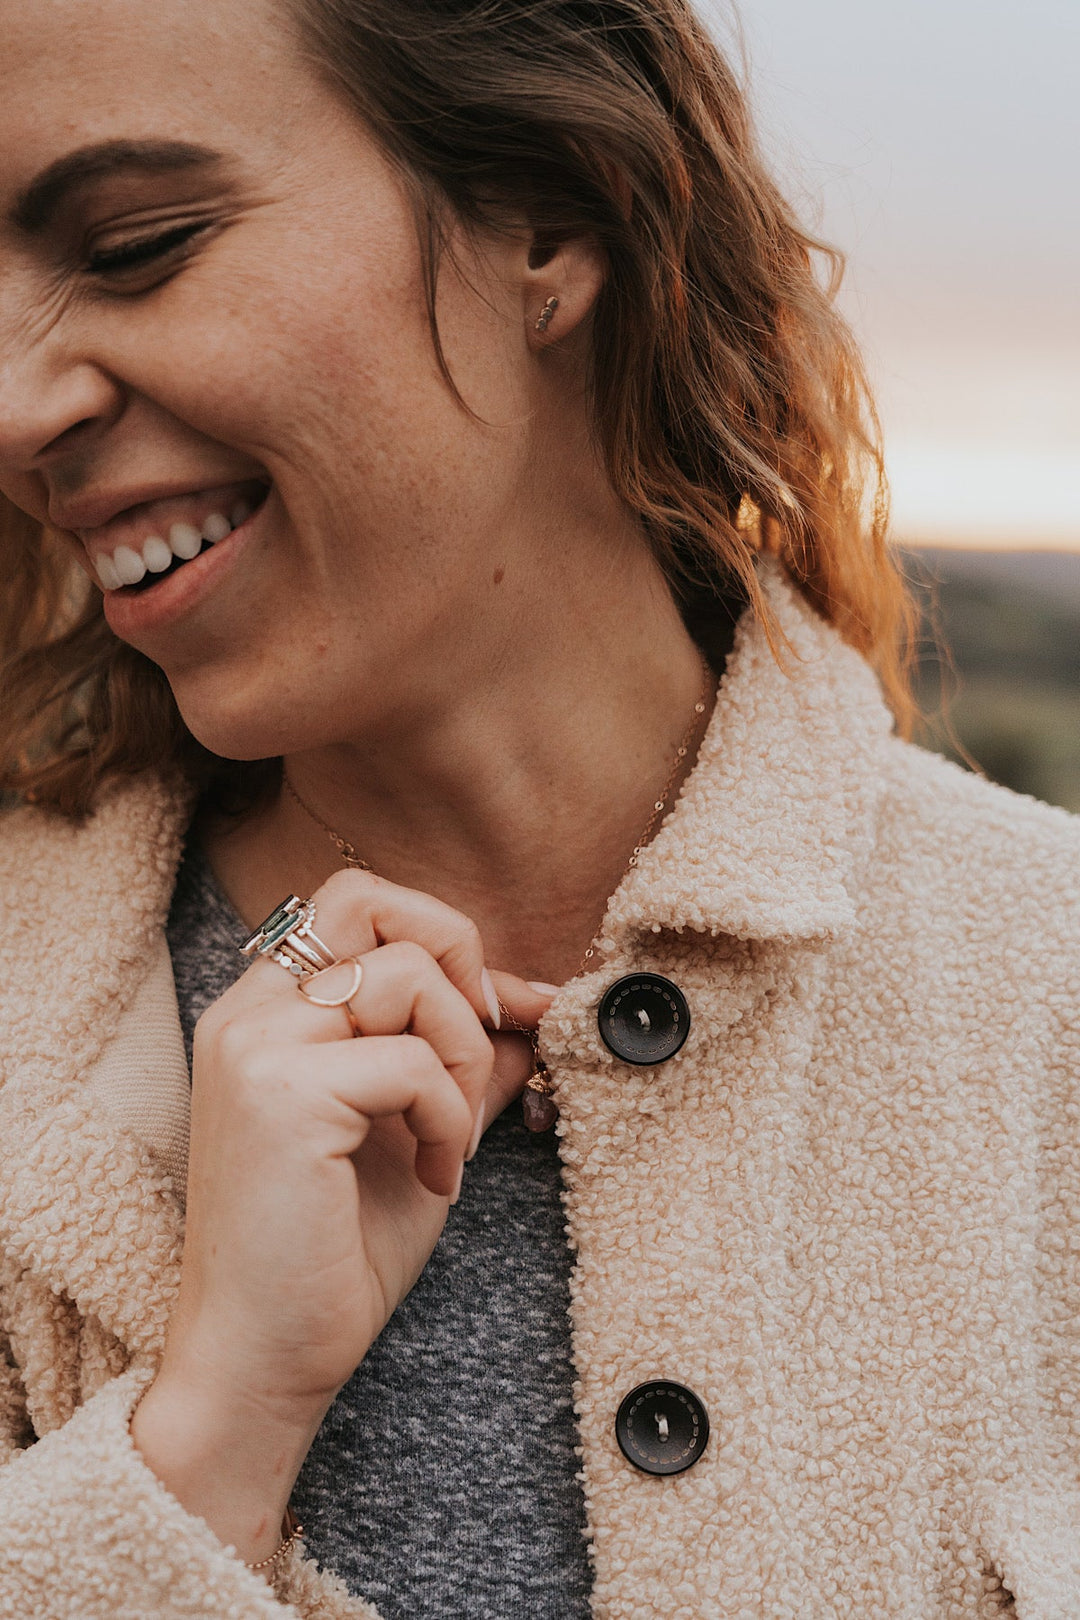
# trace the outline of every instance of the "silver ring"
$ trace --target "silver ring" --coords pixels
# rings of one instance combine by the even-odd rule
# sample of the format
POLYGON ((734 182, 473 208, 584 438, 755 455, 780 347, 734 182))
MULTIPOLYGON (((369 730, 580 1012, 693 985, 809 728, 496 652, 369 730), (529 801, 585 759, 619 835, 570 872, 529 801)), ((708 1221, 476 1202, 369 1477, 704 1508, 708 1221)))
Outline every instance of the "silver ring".
POLYGON ((301 901, 297 895, 288 895, 238 948, 248 958, 258 954, 269 958, 299 979, 305 979, 335 964, 338 960, 313 929, 315 908, 313 900, 301 901))

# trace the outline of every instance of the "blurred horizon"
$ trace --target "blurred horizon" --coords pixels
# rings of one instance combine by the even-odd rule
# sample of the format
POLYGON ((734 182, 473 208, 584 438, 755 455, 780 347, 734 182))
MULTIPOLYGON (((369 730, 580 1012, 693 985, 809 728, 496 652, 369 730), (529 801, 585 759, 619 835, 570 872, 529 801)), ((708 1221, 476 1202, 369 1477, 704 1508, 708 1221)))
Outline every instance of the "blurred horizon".
POLYGON ((897 534, 894 523, 889 538, 891 546, 900 551, 929 552, 954 552, 1003 556, 1019 553, 1035 558, 1042 556, 1061 556, 1073 558, 1080 556, 1080 540, 1072 541, 1066 538, 1057 543, 1047 542, 1034 533, 1015 538, 987 538, 980 534, 966 535, 962 533, 935 535, 929 531, 912 536, 897 534))
POLYGON ((698 0, 699 9, 737 66, 743 61, 760 139, 773 168, 806 225, 847 254, 848 267, 839 303, 861 342, 882 417, 898 544, 925 547, 1080 551, 1080 211, 1074 171, 1080 148, 1080 7, 1075 0, 1032 0, 1021 10, 1003 0, 909 0, 904 8, 867 6, 864 0, 737 0, 698 0))

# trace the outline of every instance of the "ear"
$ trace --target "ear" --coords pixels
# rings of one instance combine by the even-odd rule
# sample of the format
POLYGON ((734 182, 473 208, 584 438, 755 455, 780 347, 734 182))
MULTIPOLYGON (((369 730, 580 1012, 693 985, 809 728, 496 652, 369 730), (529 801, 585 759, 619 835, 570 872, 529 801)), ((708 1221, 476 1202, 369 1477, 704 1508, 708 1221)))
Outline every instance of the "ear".
POLYGON ((608 258, 596 238, 586 234, 556 241, 533 232, 525 247, 521 272, 522 315, 528 346, 535 352, 540 352, 576 330, 590 313, 608 274, 608 258))

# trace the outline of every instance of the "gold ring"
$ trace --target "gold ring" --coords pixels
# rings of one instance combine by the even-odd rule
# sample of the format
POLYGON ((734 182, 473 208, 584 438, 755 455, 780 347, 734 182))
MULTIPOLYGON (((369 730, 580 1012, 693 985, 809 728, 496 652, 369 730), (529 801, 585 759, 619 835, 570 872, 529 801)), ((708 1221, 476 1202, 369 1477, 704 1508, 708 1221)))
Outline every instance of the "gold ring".
POLYGON ((297 988, 300 994, 313 1005, 323 1008, 342 1008, 348 1018, 353 1036, 359 1036, 362 1032, 349 1004, 359 991, 363 976, 363 966, 360 960, 353 958, 344 958, 304 980, 298 981, 297 988), (352 983, 346 993, 332 998, 322 997, 312 993, 312 988, 320 978, 347 963, 351 964, 353 970, 352 983))

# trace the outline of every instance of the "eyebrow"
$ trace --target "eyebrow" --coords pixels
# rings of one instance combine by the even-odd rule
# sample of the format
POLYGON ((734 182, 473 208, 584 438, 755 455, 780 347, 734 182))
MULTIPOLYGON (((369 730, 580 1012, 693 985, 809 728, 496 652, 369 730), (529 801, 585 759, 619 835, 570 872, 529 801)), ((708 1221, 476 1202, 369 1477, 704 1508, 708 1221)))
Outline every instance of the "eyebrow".
POLYGON ((28 234, 40 233, 48 227, 65 201, 80 188, 100 178, 127 173, 166 173, 220 165, 225 155, 209 147, 181 141, 158 139, 137 140, 114 139, 76 149, 48 165, 16 198, 11 214, 15 227, 28 234))

